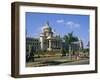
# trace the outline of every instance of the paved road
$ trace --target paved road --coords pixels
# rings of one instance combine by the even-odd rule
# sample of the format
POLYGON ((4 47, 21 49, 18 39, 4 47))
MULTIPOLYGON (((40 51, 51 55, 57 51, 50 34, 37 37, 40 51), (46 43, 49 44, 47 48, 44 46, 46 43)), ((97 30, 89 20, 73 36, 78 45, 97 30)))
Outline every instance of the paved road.
POLYGON ((89 59, 84 58, 86 59, 77 60, 79 61, 73 60, 71 62, 70 58, 67 57, 69 56, 64 56, 66 57, 53 57, 39 58, 35 58, 35 62, 30 62, 27 64, 33 66, 38 65, 36 66, 41 65, 45 65, 43 64, 48 65, 78 65, 85 64, 89 64, 89 59))
POLYGON ((89 64, 89 59, 86 59, 86 60, 74 61, 75 62, 63 63, 59 65, 76 65, 81 64, 79 65, 84 64, 89 64))

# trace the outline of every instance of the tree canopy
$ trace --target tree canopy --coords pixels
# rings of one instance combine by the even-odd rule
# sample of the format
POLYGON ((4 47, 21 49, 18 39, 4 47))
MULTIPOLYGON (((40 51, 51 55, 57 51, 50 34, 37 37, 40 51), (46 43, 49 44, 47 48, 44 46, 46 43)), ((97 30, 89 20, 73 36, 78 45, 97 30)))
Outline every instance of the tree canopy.
POLYGON ((78 41, 78 37, 74 36, 73 37, 73 32, 69 33, 66 35, 64 37, 65 42, 70 45, 72 42, 78 41))

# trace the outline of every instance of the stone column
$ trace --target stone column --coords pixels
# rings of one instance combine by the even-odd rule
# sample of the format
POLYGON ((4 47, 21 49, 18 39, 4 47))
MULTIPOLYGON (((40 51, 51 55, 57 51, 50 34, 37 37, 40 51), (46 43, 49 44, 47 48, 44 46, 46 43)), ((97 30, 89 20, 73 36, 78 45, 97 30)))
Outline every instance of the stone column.
POLYGON ((41 50, 44 50, 44 41, 43 36, 40 36, 40 41, 41 43, 40 44, 41 50))
POLYGON ((51 40, 49 40, 49 51, 51 51, 52 50, 51 45, 51 40))

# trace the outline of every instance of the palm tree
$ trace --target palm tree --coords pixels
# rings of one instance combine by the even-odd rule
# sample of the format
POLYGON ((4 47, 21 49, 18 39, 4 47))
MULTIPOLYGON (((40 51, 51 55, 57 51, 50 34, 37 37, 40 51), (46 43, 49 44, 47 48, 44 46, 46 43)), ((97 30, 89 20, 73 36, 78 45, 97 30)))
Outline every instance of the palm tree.
POLYGON ((65 42, 68 44, 69 54, 70 56, 71 54, 71 43, 79 40, 78 39, 78 38, 74 36, 73 37, 73 32, 69 33, 66 35, 64 37, 65 42))

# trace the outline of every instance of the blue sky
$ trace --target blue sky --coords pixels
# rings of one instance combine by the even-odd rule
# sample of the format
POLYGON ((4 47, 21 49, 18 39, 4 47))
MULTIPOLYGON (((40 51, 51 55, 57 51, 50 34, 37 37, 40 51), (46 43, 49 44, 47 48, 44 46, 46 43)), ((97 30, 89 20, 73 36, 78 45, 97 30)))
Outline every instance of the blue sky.
POLYGON ((53 14, 49 13, 40 13, 26 12, 26 35, 28 37, 38 37, 41 32, 41 30, 46 23, 47 22, 49 22, 50 27, 52 27, 52 28, 56 33, 57 34, 61 35, 62 36, 66 35, 71 32, 73 32, 74 36, 76 36, 83 40, 83 41, 85 48, 89 40, 89 15, 82 15, 66 14, 55 14, 51 13, 53 14))

